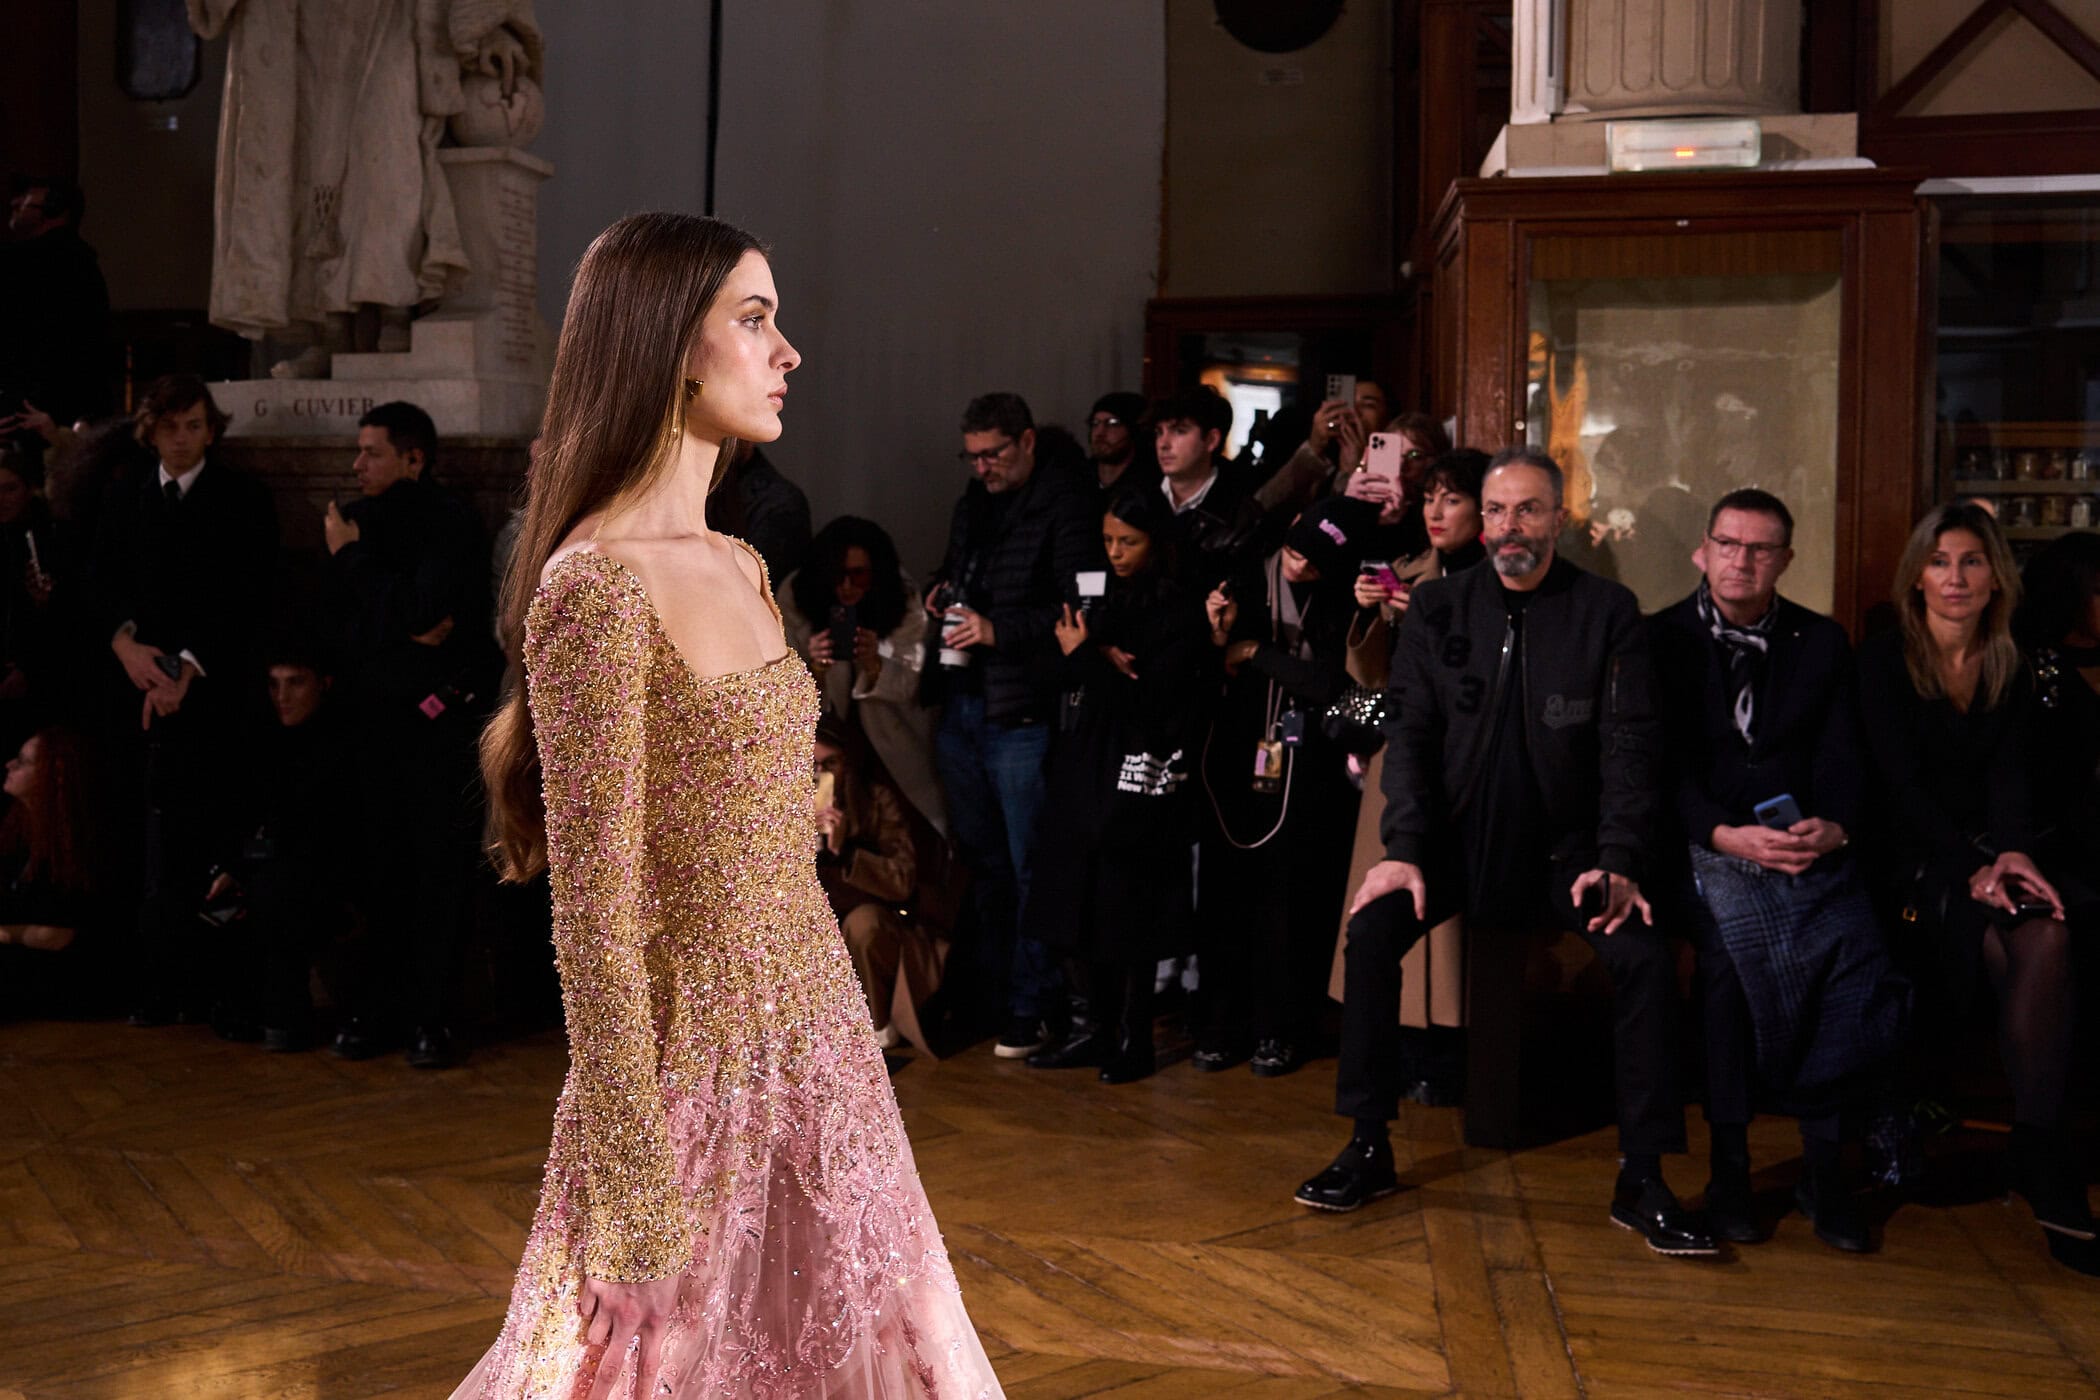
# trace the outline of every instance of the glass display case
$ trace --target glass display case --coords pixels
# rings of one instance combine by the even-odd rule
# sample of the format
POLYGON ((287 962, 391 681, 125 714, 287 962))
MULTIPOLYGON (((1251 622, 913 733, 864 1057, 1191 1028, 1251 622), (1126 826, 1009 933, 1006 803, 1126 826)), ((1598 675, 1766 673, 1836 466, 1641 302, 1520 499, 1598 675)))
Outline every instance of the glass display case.
POLYGON ((1942 199, 1939 206, 1934 463, 1940 497, 1976 497, 1993 506, 2017 552, 2025 554, 2066 531, 2100 526, 2100 297, 2100 191, 2067 197, 1942 199))

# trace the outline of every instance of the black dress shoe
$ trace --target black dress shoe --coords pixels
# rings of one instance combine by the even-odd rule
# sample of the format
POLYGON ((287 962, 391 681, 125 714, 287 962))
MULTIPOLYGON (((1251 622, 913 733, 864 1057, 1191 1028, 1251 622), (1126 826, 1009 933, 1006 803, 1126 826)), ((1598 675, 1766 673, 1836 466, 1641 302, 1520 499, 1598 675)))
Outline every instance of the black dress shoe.
POLYGON ((1747 1172, 1740 1175, 1718 1171, 1706 1188, 1706 1214, 1714 1235, 1734 1244, 1754 1244, 1764 1242, 1769 1236, 1757 1211, 1747 1172))
POLYGON ((389 1041, 376 1026, 362 1018, 353 1016, 343 1022, 332 1041, 331 1049, 337 1057, 352 1061, 368 1060, 384 1053, 389 1047, 389 1041))
POLYGON ((1869 1253, 1873 1248, 1870 1226, 1855 1196, 1847 1187, 1840 1166, 1833 1164, 1810 1164, 1797 1184, 1795 1198, 1797 1207, 1812 1223, 1816 1237, 1834 1249, 1850 1253, 1869 1253))
POLYGON ((441 1069, 453 1066, 462 1058, 450 1029, 442 1026, 426 1026, 417 1028, 406 1055, 409 1066, 420 1069, 441 1069))
POLYGON ((1296 1203, 1313 1209, 1339 1213, 1353 1211, 1371 1201, 1397 1193, 1400 1188, 1390 1142, 1369 1142, 1354 1137, 1328 1167, 1299 1186, 1293 1197, 1296 1203))
POLYGON ((1436 1108, 1460 1106, 1463 1102, 1463 1096, 1457 1083, 1440 1075, 1418 1079, 1408 1091, 1406 1098, 1423 1106, 1436 1108))
POLYGON ((1250 1064, 1251 1072, 1258 1077, 1280 1077, 1294 1072, 1301 1064, 1296 1048, 1291 1042, 1273 1038, 1260 1040, 1255 1047, 1250 1064))
POLYGON ((1192 1054, 1191 1062, 1199 1072, 1216 1073, 1231 1069, 1248 1058, 1248 1049, 1238 1045, 1210 1044, 1201 1046, 1192 1054))
POLYGON ((1711 1233, 1699 1228, 1668 1187, 1660 1178, 1631 1182, 1620 1180, 1610 1212, 1613 1223, 1642 1235, 1652 1251, 1670 1256, 1695 1257, 1718 1255, 1719 1248, 1711 1233))
POLYGON ((2083 1175, 2076 1170, 2072 1154, 2059 1134, 2030 1133, 2016 1124, 2012 1149, 2006 1154, 2009 1189, 2026 1200, 2043 1230, 2082 1242, 2095 1241, 2095 1222, 2089 1206, 2083 1175))
POLYGON ((261 1044, 265 1051, 275 1053, 296 1053, 306 1051, 312 1047, 313 1039, 310 1028, 304 1026, 274 1027, 265 1025, 261 1032, 261 1044))
POLYGON ((1060 1042, 1046 1045, 1027 1056, 1025 1062, 1032 1069, 1054 1070, 1102 1066, 1114 1048, 1107 1033, 1090 1028, 1076 1031, 1060 1042))
POLYGON ((1156 1053, 1148 1035, 1143 1043, 1127 1045, 1114 1050, 1103 1063, 1098 1076, 1101 1083, 1115 1085, 1137 1082, 1154 1074, 1157 1068, 1156 1053))

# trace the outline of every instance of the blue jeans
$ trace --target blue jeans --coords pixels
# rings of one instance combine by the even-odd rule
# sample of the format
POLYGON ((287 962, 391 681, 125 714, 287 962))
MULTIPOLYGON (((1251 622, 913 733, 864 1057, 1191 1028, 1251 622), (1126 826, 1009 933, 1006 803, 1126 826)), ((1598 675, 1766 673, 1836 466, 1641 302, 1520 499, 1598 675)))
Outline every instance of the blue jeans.
POLYGON ((1018 917, 1027 897, 1035 832, 1045 793, 1044 766, 1050 740, 1049 726, 1039 723, 1009 727, 987 722, 981 695, 951 696, 935 736, 935 762, 947 796, 951 828, 978 885, 974 904, 980 918, 980 952, 972 960, 993 982, 1006 984, 1010 1014, 1018 1018, 1042 1017, 1054 1010, 1061 981, 1049 951, 1038 941, 1017 937, 1018 917))

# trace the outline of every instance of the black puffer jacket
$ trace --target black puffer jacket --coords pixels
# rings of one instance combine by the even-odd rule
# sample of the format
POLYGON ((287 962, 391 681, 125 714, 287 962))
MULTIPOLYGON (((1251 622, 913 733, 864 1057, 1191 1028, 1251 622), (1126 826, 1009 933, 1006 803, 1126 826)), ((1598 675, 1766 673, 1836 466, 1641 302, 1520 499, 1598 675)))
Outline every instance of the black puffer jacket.
POLYGON ((1506 685, 1520 685, 1532 773, 1543 809, 1539 830, 1557 867, 1598 868, 1639 880, 1655 849, 1662 802, 1659 766, 1663 737, 1654 705, 1646 632, 1632 592, 1557 558, 1527 609, 1522 668, 1501 665, 1509 615, 1493 568, 1477 567, 1419 585, 1396 637, 1391 667, 1382 828, 1388 858, 1418 864, 1448 853, 1486 765, 1486 753, 1506 685))
MULTIPOLYGON (((946 556, 930 583, 952 585, 953 597, 991 621, 997 645, 972 649, 981 668, 987 720, 1002 726, 1047 719, 1055 714, 1060 686, 1060 655, 1053 629, 1063 603, 1077 600, 1075 573, 1101 567, 1100 520, 1092 514, 1092 494, 1070 474, 1038 467, 1001 513, 981 483, 973 480, 954 510, 946 556)), ((948 677, 929 655, 921 698, 931 704, 945 699, 948 677)), ((939 648, 938 627, 928 629, 928 652, 939 648)))

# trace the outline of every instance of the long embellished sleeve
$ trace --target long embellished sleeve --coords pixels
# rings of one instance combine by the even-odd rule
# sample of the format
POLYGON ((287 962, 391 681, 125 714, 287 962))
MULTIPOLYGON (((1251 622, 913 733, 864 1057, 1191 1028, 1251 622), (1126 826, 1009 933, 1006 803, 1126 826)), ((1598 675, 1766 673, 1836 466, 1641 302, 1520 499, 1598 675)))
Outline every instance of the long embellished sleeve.
POLYGON ((529 700, 543 771, 554 933, 572 1061, 569 1092, 582 1140, 586 1213, 583 1229, 586 1272, 600 1280, 639 1281, 667 1277, 690 1257, 690 1232, 676 1178, 658 1079, 659 1049, 643 948, 656 922, 651 894, 644 881, 644 715, 648 649, 635 604, 590 569, 557 567, 530 610, 525 648, 529 700))

